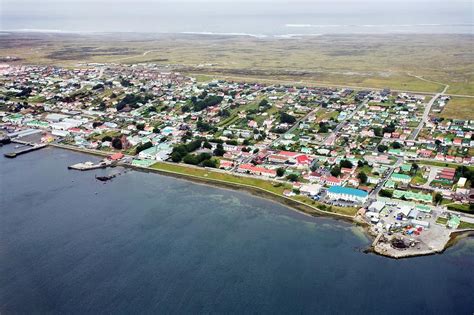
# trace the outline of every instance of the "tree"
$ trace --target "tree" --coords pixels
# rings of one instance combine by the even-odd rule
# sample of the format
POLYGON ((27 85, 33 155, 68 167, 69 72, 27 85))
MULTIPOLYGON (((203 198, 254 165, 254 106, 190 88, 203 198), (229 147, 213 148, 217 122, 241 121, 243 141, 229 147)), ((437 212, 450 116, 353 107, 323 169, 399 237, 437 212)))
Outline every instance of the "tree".
POLYGON ((319 128, 318 133, 327 133, 329 130, 327 124, 328 123, 322 122, 319 123, 319 128))
POLYGON ((259 104, 259 106, 263 107, 267 107, 269 104, 267 100, 266 99, 262 99, 259 104))
POLYGON ((190 111, 190 107, 187 105, 183 105, 181 108, 181 112, 184 113, 186 113, 190 111))
POLYGON ((218 164, 218 161, 214 159, 206 159, 208 160, 204 160, 202 163, 204 167, 217 168, 218 164))
POLYGON ((121 150, 122 148, 122 143, 120 138, 118 137, 117 137, 112 140, 112 147, 118 150, 121 150))
POLYGON ((332 176, 337 177, 341 174, 341 168, 338 166, 334 166, 331 170, 330 172, 332 176))
POLYGON ((175 151, 176 152, 172 152, 171 156, 171 160, 176 163, 180 162, 182 159, 182 157, 180 153, 175 151))
POLYGON ((110 136, 105 136, 102 138, 102 142, 111 142, 112 141, 112 137, 110 136))
POLYGON ((393 193, 392 192, 388 190, 382 189, 379 193, 380 196, 389 198, 393 197, 393 193))
POLYGON ((184 163, 194 165, 198 165, 200 162, 197 156, 193 154, 187 154, 183 159, 183 161, 184 163))
POLYGON ((393 133, 396 129, 396 127, 394 123, 392 121, 388 126, 384 127, 382 131, 384 133, 393 133))
POLYGON ((377 148, 378 152, 382 153, 386 151, 387 151, 388 147, 385 145, 381 145, 383 144, 377 146, 377 148))
POLYGON ((215 156, 223 156, 225 153, 225 151, 222 144, 220 143, 218 143, 216 147, 216 148, 213 153, 214 153, 215 156))
POLYGON ((368 178, 366 174, 364 172, 360 172, 357 177, 360 181, 363 184, 367 183, 368 178))
POLYGON ((205 141, 203 145, 203 147, 208 149, 212 149, 212 145, 207 141, 205 141))
POLYGON ((280 122, 282 123, 286 123, 291 124, 295 122, 296 120, 297 119, 293 116, 286 113, 282 111, 280 113, 280 122))
POLYGON ((299 176, 296 174, 293 173, 288 175, 287 176, 286 178, 290 181, 293 182, 295 182, 298 180, 299 176))
POLYGON ((343 168, 352 168, 353 166, 352 162, 351 162, 348 160, 344 160, 346 159, 340 161, 340 167, 343 168))
POLYGON ((442 194, 438 193, 436 193, 434 197, 435 204, 440 204, 443 199, 443 198, 442 194))
POLYGON ((279 167, 276 171, 276 173, 278 177, 282 177, 285 173, 285 169, 280 167, 280 169, 279 167))
POLYGON ((382 137, 383 135, 382 130, 383 129, 379 127, 375 127, 373 128, 374 134, 374 135, 378 137, 382 137))
POLYGON ((136 125, 137 130, 143 131, 145 127, 145 124, 141 123, 140 123, 136 125))
POLYGON ((400 149, 402 147, 400 143, 398 142, 394 142, 391 144, 392 148, 396 149, 400 149))

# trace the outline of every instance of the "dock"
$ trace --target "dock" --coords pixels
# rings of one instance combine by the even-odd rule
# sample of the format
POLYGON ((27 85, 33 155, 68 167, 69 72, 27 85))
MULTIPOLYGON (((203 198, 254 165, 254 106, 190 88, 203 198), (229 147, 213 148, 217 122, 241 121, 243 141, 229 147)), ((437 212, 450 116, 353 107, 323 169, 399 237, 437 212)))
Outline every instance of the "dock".
POLYGON ((75 165, 68 166, 68 169, 70 169, 82 171, 86 171, 91 170, 104 168, 112 166, 116 166, 115 165, 112 161, 104 160, 100 162, 95 164, 94 163, 89 161, 88 162, 73 164, 75 165))
POLYGON ((15 158, 16 156, 30 152, 44 148, 48 145, 46 144, 43 144, 39 145, 35 145, 22 149, 21 150, 8 153, 5 153, 4 156, 8 158, 15 158))

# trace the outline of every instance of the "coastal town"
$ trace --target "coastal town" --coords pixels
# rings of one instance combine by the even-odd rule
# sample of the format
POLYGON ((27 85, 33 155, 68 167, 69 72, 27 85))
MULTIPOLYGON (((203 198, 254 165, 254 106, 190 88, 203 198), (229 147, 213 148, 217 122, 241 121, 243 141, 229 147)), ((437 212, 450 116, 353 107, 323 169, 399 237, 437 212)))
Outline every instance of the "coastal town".
POLYGON ((331 215, 363 224, 374 237, 373 250, 379 254, 397 258, 443 252, 453 235, 474 229, 474 120, 442 119, 439 115, 449 104, 451 98, 442 92, 436 95, 382 90, 367 90, 242 82, 195 77, 176 72, 171 68, 150 64, 86 64, 73 68, 0 64, 0 137, 4 144, 12 142, 9 158, 50 146, 81 151, 105 157, 100 164, 85 162, 69 167, 73 170, 90 170, 118 165, 188 178, 202 182, 259 191, 311 215, 331 215))

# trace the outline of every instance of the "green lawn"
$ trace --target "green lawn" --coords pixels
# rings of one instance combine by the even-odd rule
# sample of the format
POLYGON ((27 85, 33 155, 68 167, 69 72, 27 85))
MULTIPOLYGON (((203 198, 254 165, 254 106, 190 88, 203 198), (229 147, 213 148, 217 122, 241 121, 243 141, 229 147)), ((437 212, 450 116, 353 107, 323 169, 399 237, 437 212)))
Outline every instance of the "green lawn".
POLYGON ((446 225, 448 221, 448 219, 446 218, 438 217, 436 221, 436 223, 443 225, 446 225))
POLYGON ((474 225, 473 223, 469 223, 467 222, 461 221, 458 227, 458 229, 474 229, 474 225))
MULTIPOLYGON (((237 176, 232 174, 214 171, 208 169, 191 167, 183 165, 159 162, 152 165, 151 168, 163 171, 165 171, 206 179, 226 182, 260 188, 278 195, 282 196, 284 190, 292 188, 290 184, 284 184, 256 178, 240 176, 237 176)), ((307 197, 303 196, 296 196, 289 198, 294 200, 299 201, 307 205, 321 209, 330 212, 352 216, 356 213, 358 209, 354 207, 344 207, 326 206, 307 197)))
POLYGON ((204 168, 195 168, 177 164, 173 164, 165 163, 158 162, 150 167, 159 170, 168 171, 181 174, 194 176, 201 178, 222 181, 238 184, 247 185, 264 189, 271 192, 281 195, 285 189, 292 188, 288 185, 285 185, 270 181, 256 178, 236 176, 231 174, 214 171, 209 170, 204 168))

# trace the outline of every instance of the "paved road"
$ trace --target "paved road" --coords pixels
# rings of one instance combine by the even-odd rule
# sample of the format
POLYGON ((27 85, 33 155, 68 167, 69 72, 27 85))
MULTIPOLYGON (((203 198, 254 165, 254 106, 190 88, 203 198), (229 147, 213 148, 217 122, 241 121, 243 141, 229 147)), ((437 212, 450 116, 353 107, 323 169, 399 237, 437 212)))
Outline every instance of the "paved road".
POLYGON ((434 103, 440 96, 445 94, 445 93, 449 87, 449 85, 446 85, 444 89, 441 93, 436 94, 429 102, 426 106, 421 120, 418 126, 414 131, 410 137, 409 139, 414 140, 418 137, 418 135, 425 124, 427 122, 429 114, 431 110, 431 108, 434 103))
POLYGON ((371 192, 370 197, 372 199, 377 197, 380 191, 384 186, 387 181, 391 176, 396 168, 398 168, 403 162, 404 161, 403 158, 399 157, 394 165, 390 166, 389 170, 379 183, 373 191, 371 192))
POLYGON ((291 133, 298 127, 301 122, 305 120, 313 114, 319 109, 319 106, 316 107, 316 108, 311 111, 306 115, 295 122, 292 127, 282 134, 276 139, 272 142, 271 146, 273 146, 283 138, 286 134, 290 134, 291 133))
POLYGON ((366 105, 368 101, 364 101, 353 111, 343 120, 339 123, 333 131, 326 136, 322 142, 324 144, 331 135, 335 135, 337 138, 337 135, 340 130, 344 125, 346 122, 351 120, 354 115, 358 112, 366 105))

